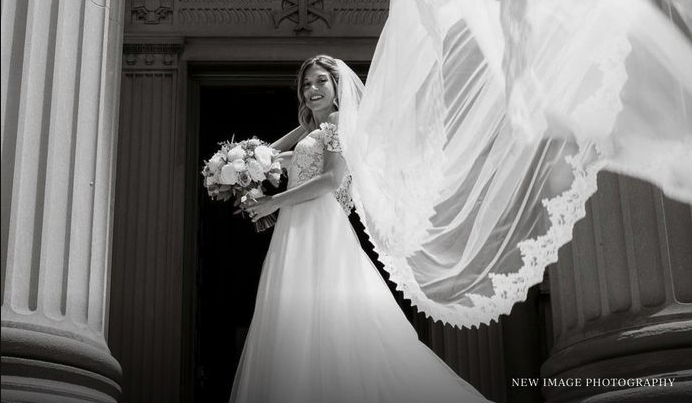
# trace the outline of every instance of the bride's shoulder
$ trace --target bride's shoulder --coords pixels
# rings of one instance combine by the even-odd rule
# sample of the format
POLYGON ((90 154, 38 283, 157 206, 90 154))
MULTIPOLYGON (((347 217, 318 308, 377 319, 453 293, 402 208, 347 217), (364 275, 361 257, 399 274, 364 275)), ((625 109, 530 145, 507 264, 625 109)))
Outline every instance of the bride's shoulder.
POLYGON ((326 147, 327 151, 340 152, 342 151, 338 134, 338 128, 337 124, 330 121, 320 124, 322 139, 326 147))
POLYGON ((339 112, 337 111, 331 113, 328 117, 326 122, 320 124, 320 128, 325 134, 330 135, 335 135, 338 131, 339 112))
POLYGON ((318 127, 311 131, 307 136, 321 139, 324 141, 330 140, 337 135, 338 131, 338 112, 332 112, 328 117, 327 121, 320 123, 318 127))

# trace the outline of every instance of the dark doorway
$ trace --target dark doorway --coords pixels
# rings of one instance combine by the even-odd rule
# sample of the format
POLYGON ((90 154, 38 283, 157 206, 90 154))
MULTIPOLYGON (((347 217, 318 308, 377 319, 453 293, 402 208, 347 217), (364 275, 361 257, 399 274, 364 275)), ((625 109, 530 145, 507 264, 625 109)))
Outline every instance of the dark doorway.
MULTIPOLYGON (((193 306, 194 384, 193 401, 208 403, 227 403, 237 366, 252 317, 262 265, 272 234, 271 229, 257 235, 248 221, 235 214, 231 202, 211 201, 202 185, 198 186, 197 203, 197 224, 196 281, 193 306)), ((193 92, 198 94, 198 129, 197 147, 199 157, 197 163, 201 172, 203 160, 209 158, 219 148, 218 143, 235 136, 238 140, 255 136, 270 143, 297 126, 297 100, 292 76, 299 66, 263 66, 205 67, 191 72, 194 78, 199 78, 199 85, 193 92)), ((357 214, 352 213, 349 218, 366 252, 377 266, 384 278, 388 277, 367 239, 357 214)), ((399 292, 394 292, 394 283, 389 284, 398 301, 411 320, 415 311, 399 292)), ((367 70, 368 65, 355 63, 351 66, 363 77, 367 70)))
MULTIPOLYGON (((211 201, 204 189, 200 186, 199 203, 199 246, 197 280, 197 299, 195 317, 195 365, 196 371, 195 402, 227 402, 247 331, 251 320, 261 268, 271 236, 271 230, 256 234, 250 222, 237 215, 233 215, 234 208, 231 202, 211 201)), ((239 140, 256 136, 270 143, 297 126, 297 107, 295 89, 290 85, 257 87, 239 86, 200 86, 199 133, 199 166, 219 148, 218 143, 225 140, 230 140, 233 135, 239 140)))

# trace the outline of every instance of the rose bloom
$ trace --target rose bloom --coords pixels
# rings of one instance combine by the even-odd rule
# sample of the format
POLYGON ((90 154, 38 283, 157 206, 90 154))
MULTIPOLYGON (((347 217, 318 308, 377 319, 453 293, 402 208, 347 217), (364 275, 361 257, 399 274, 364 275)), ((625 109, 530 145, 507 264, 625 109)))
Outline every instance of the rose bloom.
POLYGON ((243 171, 238 173, 238 182, 241 186, 245 187, 249 185, 252 181, 251 177, 250 176, 246 171, 243 171))
POLYGON ((263 172, 262 166, 261 166, 259 162, 253 159, 248 162, 247 167, 248 172, 251 178, 256 181, 262 181, 266 178, 263 172))
POLYGON ((265 173, 270 170, 272 163, 272 156, 273 154, 271 148, 263 145, 259 145, 254 151, 256 160, 258 161, 262 168, 265 173))
POLYGON ((216 153, 208 162, 209 169, 214 173, 218 172, 218 171, 223 164, 224 162, 223 157, 220 153, 216 153))
POLYGON ((210 186, 216 184, 214 176, 208 176, 205 178, 206 186, 210 186))
POLYGON ((220 184, 229 185, 235 185, 238 181, 238 174, 231 164, 226 164, 221 168, 220 177, 219 175, 220 184))
POLYGON ((232 149, 228 151, 228 161, 232 161, 245 158, 246 154, 245 150, 240 146, 237 146, 232 149))
POLYGON ((242 159, 235 159, 237 160, 233 160, 231 164, 232 164, 233 167, 238 173, 243 172, 246 170, 246 164, 244 160, 242 159))
POLYGON ((259 146, 261 143, 262 142, 258 139, 254 138, 248 140, 248 144, 254 146, 259 146))
POLYGON ((278 184, 280 181, 281 174, 279 173, 270 173, 269 175, 274 182, 278 184))

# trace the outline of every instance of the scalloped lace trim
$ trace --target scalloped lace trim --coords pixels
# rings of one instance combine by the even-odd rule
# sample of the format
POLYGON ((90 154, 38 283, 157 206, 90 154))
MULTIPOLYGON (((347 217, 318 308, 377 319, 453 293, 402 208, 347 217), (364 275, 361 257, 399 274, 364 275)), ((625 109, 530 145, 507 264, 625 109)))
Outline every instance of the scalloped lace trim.
MULTIPOLYGON (((503 314, 509 314, 515 303, 525 300, 529 288, 543 280, 544 268, 558 261, 558 249, 572 240, 572 230, 575 224, 585 216, 585 203, 597 190, 597 173, 608 165, 606 160, 599 159, 585 167, 578 161, 584 161, 584 157, 593 153, 592 148, 581 143, 579 152, 566 160, 573 168, 574 179, 571 187, 560 195, 542 202, 547 211, 551 225, 546 234, 520 242, 518 246, 522 257, 523 265, 516 273, 500 274, 489 274, 494 293, 490 296, 467 294, 474 306, 454 305, 443 305, 432 300, 425 295, 415 279, 406 259, 388 255, 376 244, 376 238, 369 233, 368 224, 364 219, 366 231, 381 262, 390 274, 390 278, 407 299, 428 317, 459 327, 469 327, 491 322, 503 314)), ((614 41, 614 49, 597 64, 604 75, 603 84, 593 96, 585 100, 575 111, 604 117, 610 115, 612 119, 605 122, 613 122, 622 109, 619 94, 628 77, 623 60, 630 50, 628 41, 623 37, 621 41, 614 41), (604 114, 604 107, 609 113, 604 114)), ((362 203, 356 200, 356 211, 364 218, 362 203)), ((596 153, 608 152, 600 142, 596 145, 596 153)))
MULTIPOLYGON (((458 327, 467 327, 476 326, 483 323, 487 324, 504 314, 509 314, 514 304, 525 299, 529 288, 543 280, 543 271, 548 265, 557 262, 559 248, 572 240, 572 229, 577 222, 585 216, 585 202, 597 191, 597 174, 606 164, 600 162, 583 169, 574 163, 578 159, 574 158, 569 162, 573 164, 575 178, 570 189, 555 198, 542 201, 548 212, 551 226, 545 235, 521 242, 519 246, 524 266, 515 273, 488 275, 492 282, 495 293, 489 297, 476 294, 468 294, 474 306, 450 305, 442 305, 428 298, 417 283, 405 258, 395 258, 384 253, 373 243, 375 251, 379 256, 379 260, 390 274, 390 279, 397 284, 397 289, 403 292, 405 298, 411 300, 413 305, 430 317, 458 327)), ((362 208, 356 202, 356 208, 362 218, 362 208)), ((373 239, 366 226, 365 233, 373 239)))

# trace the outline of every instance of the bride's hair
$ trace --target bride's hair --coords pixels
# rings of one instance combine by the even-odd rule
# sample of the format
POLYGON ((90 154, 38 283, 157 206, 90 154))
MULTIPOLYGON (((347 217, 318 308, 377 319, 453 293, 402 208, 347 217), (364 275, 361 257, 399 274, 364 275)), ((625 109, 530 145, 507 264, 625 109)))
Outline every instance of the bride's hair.
POLYGON ((305 129, 310 130, 314 129, 315 123, 311 110, 307 107, 303 92, 303 82, 306 70, 313 66, 320 66, 328 72, 336 93, 338 87, 339 77, 338 66, 335 59, 333 57, 326 55, 317 55, 306 60, 301 66, 297 76, 297 93, 299 101, 299 105, 298 116, 299 122, 305 129))

